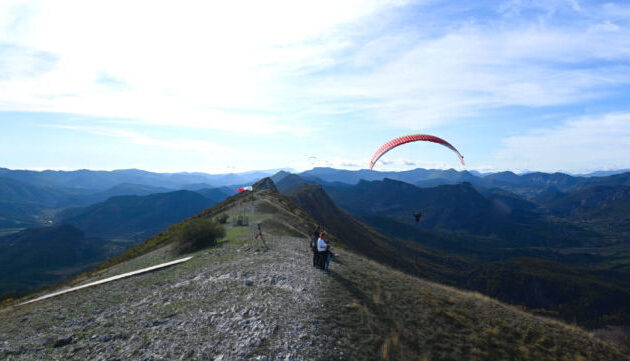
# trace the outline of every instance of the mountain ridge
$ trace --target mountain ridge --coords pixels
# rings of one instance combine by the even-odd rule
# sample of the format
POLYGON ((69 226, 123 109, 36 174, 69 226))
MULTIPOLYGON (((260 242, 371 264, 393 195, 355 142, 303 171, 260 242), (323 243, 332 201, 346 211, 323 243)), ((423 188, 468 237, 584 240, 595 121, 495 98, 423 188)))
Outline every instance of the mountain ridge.
MULTIPOLYGON (((132 358, 233 359, 289 359, 406 360, 428 358, 436 360, 460 359, 481 360, 490 358, 551 360, 560 359, 622 360, 627 359, 616 346, 592 336, 576 327, 534 316, 479 295, 436 284, 399 272, 345 249, 338 249, 329 276, 312 268, 307 236, 317 224, 297 202, 269 189, 240 193, 180 223, 173 225, 137 248, 144 250, 76 280, 81 283, 172 258, 171 248, 183 226, 192 220, 209 219, 226 213, 231 218, 253 203, 256 209, 256 221, 261 223, 268 245, 267 251, 251 242, 249 233, 228 224, 226 239, 218 247, 195 252, 191 261, 167 269, 59 296, 0 313, 0 336, 5 342, 0 345, 0 354, 8 359, 74 358, 85 359, 104 357, 132 358), (26 320, 36 327, 24 328, 20 320, 26 320)), ((319 192, 316 187, 301 192, 316 192, 299 195, 305 203, 319 192)))

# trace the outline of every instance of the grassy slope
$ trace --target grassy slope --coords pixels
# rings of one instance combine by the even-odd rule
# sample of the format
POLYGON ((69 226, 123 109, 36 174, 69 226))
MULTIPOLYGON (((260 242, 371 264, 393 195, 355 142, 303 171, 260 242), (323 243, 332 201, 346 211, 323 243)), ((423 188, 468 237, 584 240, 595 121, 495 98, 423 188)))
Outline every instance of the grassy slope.
POLYGON ((535 316, 476 293, 462 291, 423 280, 391 269, 379 264, 351 254, 342 254, 339 265, 333 264, 334 274, 327 294, 326 307, 327 321, 334 327, 342 327, 352 330, 342 341, 356 359, 415 360, 609 360, 623 359, 619 351, 577 327, 535 316))

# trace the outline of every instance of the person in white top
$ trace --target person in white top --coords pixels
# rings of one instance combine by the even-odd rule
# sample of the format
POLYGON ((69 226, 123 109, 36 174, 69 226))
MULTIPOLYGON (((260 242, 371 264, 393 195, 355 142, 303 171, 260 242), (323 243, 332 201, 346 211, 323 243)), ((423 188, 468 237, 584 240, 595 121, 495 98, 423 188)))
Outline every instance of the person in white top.
POLYGON ((317 242, 317 248, 319 252, 323 252, 327 251, 328 244, 327 246, 327 244, 323 238, 325 236, 325 232, 321 232, 317 242))
POLYGON ((328 268, 332 255, 329 250, 330 246, 324 241, 325 232, 321 232, 319 238, 317 242, 317 249, 319 253, 320 257, 320 267, 326 272, 328 272, 328 268))

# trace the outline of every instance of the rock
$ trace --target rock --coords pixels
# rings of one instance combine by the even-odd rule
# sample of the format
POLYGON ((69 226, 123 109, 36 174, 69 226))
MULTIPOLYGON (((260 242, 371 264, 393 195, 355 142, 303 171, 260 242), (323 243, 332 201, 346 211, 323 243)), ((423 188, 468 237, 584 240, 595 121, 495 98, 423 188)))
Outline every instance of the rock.
POLYGON ((72 335, 66 337, 58 339, 54 342, 53 347, 56 348, 63 347, 70 344, 74 341, 74 336, 72 335))
POLYGON ((46 346, 53 345, 56 341, 53 337, 47 336, 48 337, 43 337, 37 340, 36 341, 35 343, 41 346, 46 346))
POLYGON ((247 279, 246 281, 245 279, 245 285, 250 286, 251 286, 255 283, 251 280, 247 279))
POLYGON ((113 336, 109 334, 107 334, 100 336, 99 339, 100 342, 109 342, 113 340, 113 336))

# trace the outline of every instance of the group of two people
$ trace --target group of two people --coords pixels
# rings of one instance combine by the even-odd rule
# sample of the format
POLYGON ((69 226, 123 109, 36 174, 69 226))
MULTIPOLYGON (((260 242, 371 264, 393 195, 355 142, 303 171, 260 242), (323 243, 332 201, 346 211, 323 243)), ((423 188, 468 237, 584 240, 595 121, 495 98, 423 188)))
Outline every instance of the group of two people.
POLYGON ((331 245, 325 241, 326 233, 322 231, 316 230, 313 234, 311 241, 311 248, 313 252, 313 266, 318 267, 328 273, 329 263, 332 258, 331 245))

